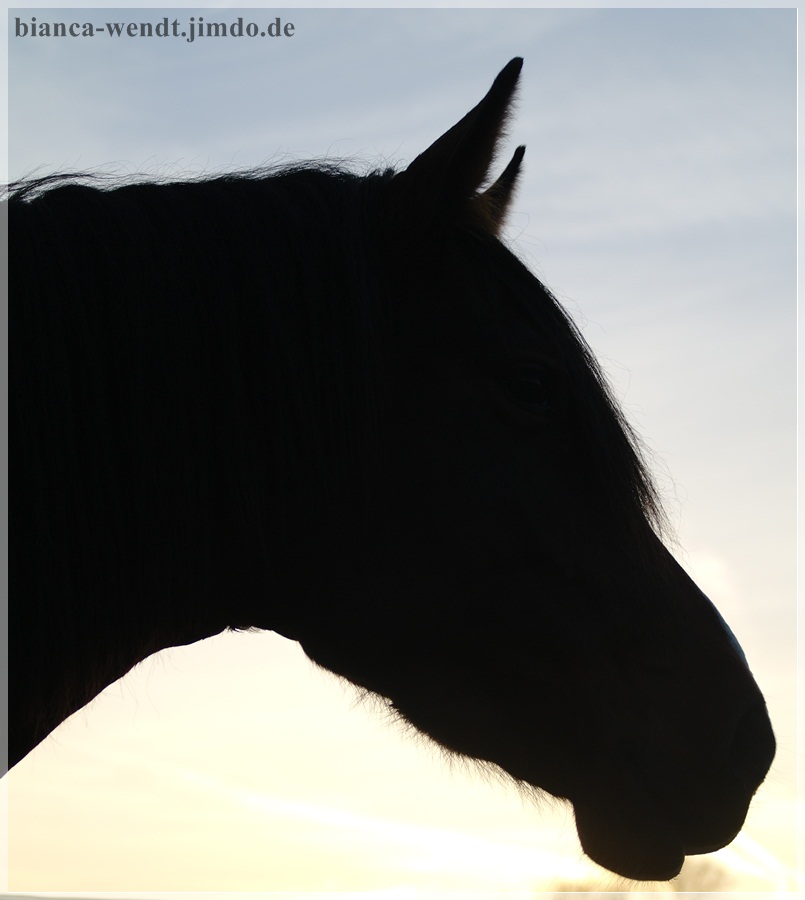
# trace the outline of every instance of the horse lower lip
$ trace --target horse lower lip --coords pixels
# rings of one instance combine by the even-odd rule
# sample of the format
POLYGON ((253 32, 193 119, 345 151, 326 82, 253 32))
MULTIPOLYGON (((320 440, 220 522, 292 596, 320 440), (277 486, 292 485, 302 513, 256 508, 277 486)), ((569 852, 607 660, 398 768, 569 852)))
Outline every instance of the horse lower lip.
POLYGON ((602 844, 596 844, 596 837, 579 823, 577 818, 580 840, 585 853, 595 862, 607 869, 623 877, 638 881, 667 881, 679 874, 685 857, 685 851, 678 840, 666 840, 654 843, 649 847, 644 840, 638 847, 632 845, 632 837, 626 837, 616 846, 611 833, 607 835, 602 844))
POLYGON ((610 796, 596 798, 590 802, 574 803, 577 831, 584 851, 598 864, 626 878, 643 881, 656 881, 669 880, 678 874, 684 861, 685 849, 676 829, 648 793, 633 783, 619 785, 610 796))
POLYGON ((766 762, 773 754, 773 740, 764 707, 757 707, 749 711, 739 725, 732 759, 721 773, 715 772, 708 784, 700 784, 686 802, 681 802, 676 792, 664 789, 656 778, 647 776, 636 760, 626 758, 606 775, 588 795, 573 798, 578 835, 585 851, 595 862, 627 878, 644 881, 668 880, 677 875, 686 856, 714 852, 730 843, 742 827, 749 799, 766 770, 766 762))
POLYGON ((641 881, 664 881, 675 877, 679 872, 686 856, 711 852, 721 848, 733 839, 743 821, 738 804, 728 802, 726 815, 702 812, 703 816, 687 817, 687 806, 674 810, 674 797, 665 797, 651 789, 652 779, 647 778, 636 761, 623 759, 622 764, 607 772, 603 790, 601 784, 587 796, 573 798, 577 829, 583 849, 594 861, 624 877, 641 881))

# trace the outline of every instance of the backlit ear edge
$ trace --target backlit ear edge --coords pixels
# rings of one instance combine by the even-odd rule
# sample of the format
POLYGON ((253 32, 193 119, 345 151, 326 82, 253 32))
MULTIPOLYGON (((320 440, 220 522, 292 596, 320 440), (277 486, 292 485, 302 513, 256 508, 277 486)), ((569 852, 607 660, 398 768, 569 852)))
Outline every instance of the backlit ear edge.
POLYGON ((515 193, 525 151, 525 146, 521 145, 516 150, 511 160, 499 177, 491 186, 472 200, 471 205, 474 213, 479 216, 487 230, 494 235, 498 235, 504 225, 507 213, 515 193))

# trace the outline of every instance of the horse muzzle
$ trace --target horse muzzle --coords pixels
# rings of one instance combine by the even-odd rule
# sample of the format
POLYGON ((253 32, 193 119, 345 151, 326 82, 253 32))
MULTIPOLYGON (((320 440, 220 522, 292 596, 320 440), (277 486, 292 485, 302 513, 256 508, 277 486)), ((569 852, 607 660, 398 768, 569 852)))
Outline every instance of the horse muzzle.
POLYGON ((668 880, 678 874, 686 856, 712 852, 729 844, 742 828, 752 797, 767 774, 775 753, 775 741, 764 703, 760 701, 748 709, 735 728, 726 754, 700 767, 683 782, 678 778, 662 777, 657 770, 626 754, 601 786, 578 798, 572 798, 579 837, 584 850, 595 862, 625 877, 642 881, 668 880))

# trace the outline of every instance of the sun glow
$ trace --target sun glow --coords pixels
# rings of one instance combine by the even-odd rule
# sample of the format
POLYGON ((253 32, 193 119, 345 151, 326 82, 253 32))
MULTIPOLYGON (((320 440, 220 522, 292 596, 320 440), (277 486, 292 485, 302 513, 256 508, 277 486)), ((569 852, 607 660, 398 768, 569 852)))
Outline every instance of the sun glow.
MULTIPOLYGON (((538 874, 556 867, 556 854, 543 852, 528 843, 493 839, 468 832, 376 817, 334 806, 233 788, 203 774, 186 772, 183 776, 197 787, 214 792, 269 818, 279 817, 289 823, 304 823, 309 829, 324 826, 328 833, 328 840, 348 847, 361 846, 366 854, 387 853, 391 847, 410 872, 444 878, 452 871, 460 871, 480 887, 514 890, 533 883, 538 874)), ((581 859, 577 864, 563 860, 560 875, 565 878, 587 878, 594 867, 581 859)))

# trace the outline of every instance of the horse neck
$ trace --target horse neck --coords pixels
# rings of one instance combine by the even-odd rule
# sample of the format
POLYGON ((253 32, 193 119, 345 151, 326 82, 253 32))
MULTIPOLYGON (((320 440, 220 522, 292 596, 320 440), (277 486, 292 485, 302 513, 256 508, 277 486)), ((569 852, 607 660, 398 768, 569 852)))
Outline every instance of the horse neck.
MULTIPOLYGON (((104 208, 90 213, 78 238, 66 208, 63 223, 54 202, 46 220, 50 233, 13 223, 12 320, 16 344, 11 404, 12 427, 17 439, 10 478, 19 516, 12 552, 10 760, 14 763, 65 718, 151 653, 213 635, 228 627, 274 627, 274 601, 288 586, 287 572, 300 561, 287 520, 293 501, 286 484, 296 455, 290 412, 288 370, 295 362, 293 353, 281 360, 282 347, 299 335, 276 333, 286 313, 276 305, 299 299, 236 282, 230 272, 253 272, 256 259, 233 259, 235 240, 230 238, 229 256, 208 273, 191 236, 178 250, 191 264, 177 267, 175 245, 162 251, 132 241, 127 231, 110 227, 104 208), (106 254, 92 255, 102 233, 106 254)), ((282 258, 287 284, 295 278, 290 258, 282 258)))

